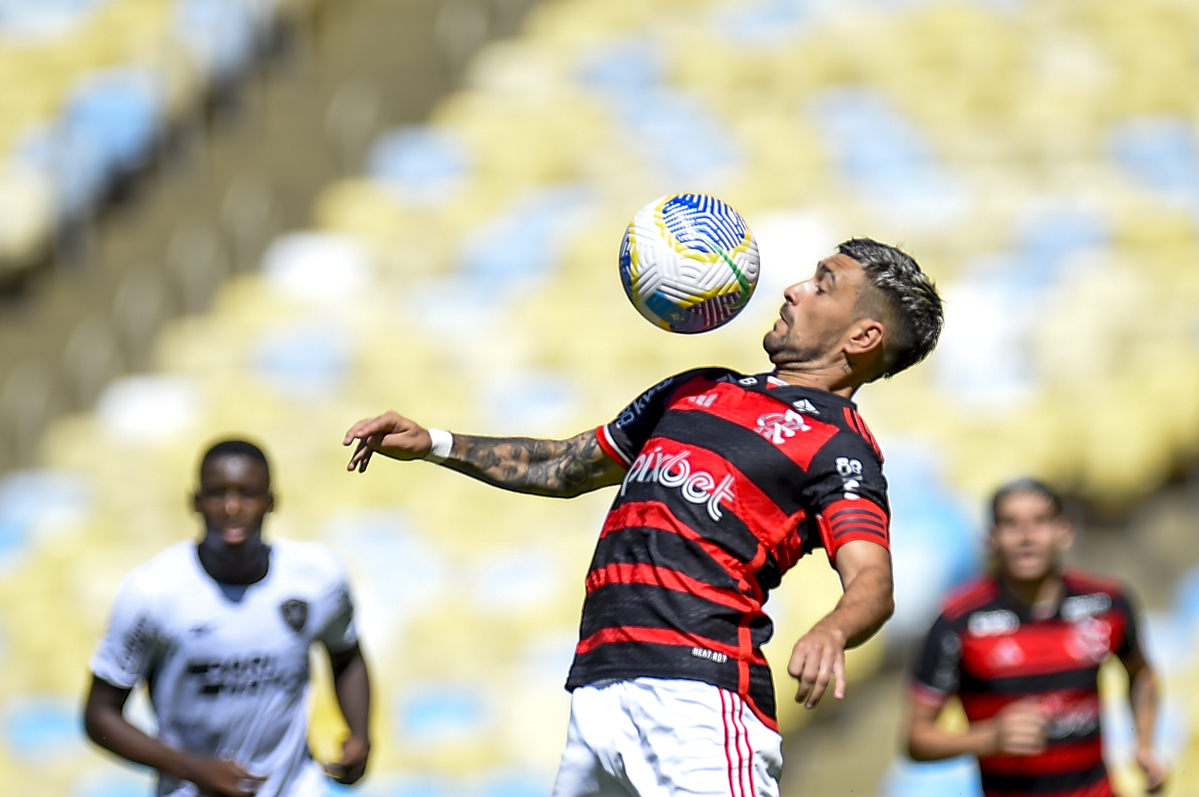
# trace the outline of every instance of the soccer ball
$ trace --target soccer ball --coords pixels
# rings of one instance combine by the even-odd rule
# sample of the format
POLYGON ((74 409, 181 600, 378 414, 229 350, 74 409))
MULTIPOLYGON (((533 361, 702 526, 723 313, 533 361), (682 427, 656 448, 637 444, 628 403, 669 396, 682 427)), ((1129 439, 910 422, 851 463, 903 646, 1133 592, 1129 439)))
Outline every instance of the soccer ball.
POLYGON ((671 332, 690 334, 712 330, 730 321, 744 308, 755 288, 760 273, 757 243, 743 218, 727 204, 709 195, 690 193, 664 196, 646 205, 635 216, 624 235, 619 256, 620 277, 626 294, 639 312, 653 324, 671 332))

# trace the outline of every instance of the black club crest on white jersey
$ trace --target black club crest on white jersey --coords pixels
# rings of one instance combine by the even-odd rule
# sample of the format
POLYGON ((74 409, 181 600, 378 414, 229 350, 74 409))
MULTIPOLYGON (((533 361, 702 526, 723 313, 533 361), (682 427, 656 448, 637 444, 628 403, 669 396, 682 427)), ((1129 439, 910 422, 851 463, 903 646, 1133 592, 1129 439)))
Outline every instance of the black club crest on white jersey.
POLYGON ((308 619, 308 611, 309 607, 307 602, 299 599, 291 599, 280 605, 280 611, 284 620, 296 633, 300 633, 303 629, 308 619))

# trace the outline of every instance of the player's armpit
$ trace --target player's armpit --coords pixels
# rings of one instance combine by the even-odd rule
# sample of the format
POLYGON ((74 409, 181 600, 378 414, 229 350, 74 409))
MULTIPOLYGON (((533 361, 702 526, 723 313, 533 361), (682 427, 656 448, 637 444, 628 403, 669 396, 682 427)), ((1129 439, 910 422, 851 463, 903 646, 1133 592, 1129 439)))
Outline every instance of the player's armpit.
POLYGON ((444 462, 445 466, 492 485, 518 492, 557 497, 571 497, 603 487, 619 483, 624 473, 624 466, 605 452, 598 442, 596 431, 592 429, 565 440, 552 440, 528 438, 500 438, 463 435, 455 435, 451 456, 444 462))

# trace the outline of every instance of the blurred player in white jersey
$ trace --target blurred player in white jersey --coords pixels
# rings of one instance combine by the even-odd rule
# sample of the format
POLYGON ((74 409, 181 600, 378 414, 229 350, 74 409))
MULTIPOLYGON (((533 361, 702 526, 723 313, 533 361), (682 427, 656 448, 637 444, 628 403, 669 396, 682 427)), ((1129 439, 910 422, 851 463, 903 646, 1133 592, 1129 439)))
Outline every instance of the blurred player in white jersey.
POLYGON ((329 777, 350 784, 362 778, 369 753, 370 686, 353 621, 353 605, 344 569, 330 550, 321 544, 262 539, 262 521, 274 504, 268 462, 258 446, 234 439, 215 444, 202 458, 194 507, 206 524, 203 540, 178 543, 128 575, 117 596, 108 629, 90 661, 93 678, 83 715, 89 738, 117 755, 159 771, 159 797, 250 797, 318 797, 329 792, 329 777), (306 697, 309 681, 309 648, 318 641, 329 653, 337 699, 349 730, 341 760, 322 769, 309 752, 306 697), (123 709, 132 688, 145 681, 159 726, 156 738, 127 722, 123 709))

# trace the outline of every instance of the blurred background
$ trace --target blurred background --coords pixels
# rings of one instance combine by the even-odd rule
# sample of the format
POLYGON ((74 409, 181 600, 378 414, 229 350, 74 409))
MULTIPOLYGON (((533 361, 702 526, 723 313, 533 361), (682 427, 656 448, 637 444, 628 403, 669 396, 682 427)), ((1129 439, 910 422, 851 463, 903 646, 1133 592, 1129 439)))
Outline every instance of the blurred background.
MULTIPOLYGON (((904 671, 945 590, 980 567, 987 494, 1009 476, 1034 474, 1064 489, 1084 529, 1073 559, 1126 580, 1142 600, 1150 655, 1166 679, 1159 743, 1176 768, 1170 795, 1198 795, 1199 475, 1199 3, 1184 0, 208 0, 0 0, 0 722, 0 779, 10 793, 59 797, 149 795, 152 778, 88 745, 77 719, 90 655, 122 576, 163 548, 200 531, 188 508, 199 453, 219 436, 247 435, 272 456, 279 505, 266 534, 328 542, 350 566, 376 685, 375 750, 361 797, 540 797, 550 794, 569 704, 562 687, 576 634, 584 573, 609 495, 557 501, 504 494, 433 467, 379 462, 364 476, 345 474, 341 435, 352 422, 393 407, 439 428, 565 437, 610 419, 640 390, 672 372, 712 362, 754 373, 767 367, 759 343, 790 285, 844 239, 862 234, 905 246, 936 279, 948 302, 945 335, 931 361, 857 397, 885 453, 892 490, 898 611, 884 633, 854 655, 848 700, 801 714, 779 677, 787 762, 784 795, 914 797, 978 793, 969 761, 916 766, 898 754, 904 671), (624 299, 615 258, 626 223, 651 198, 678 191, 714 192, 744 214, 759 239, 764 271, 756 298, 733 324, 700 337, 671 336, 648 325, 624 299)), ((776 662, 840 591, 824 557, 802 563, 772 599, 776 662)), ((1108 758, 1128 795, 1141 793, 1131 762, 1132 731, 1119 668, 1104 673, 1108 758)), ((314 694, 312 744, 319 758, 335 756, 341 731, 329 688, 314 694)), ((138 722, 152 722, 144 696, 130 706, 138 722)))

